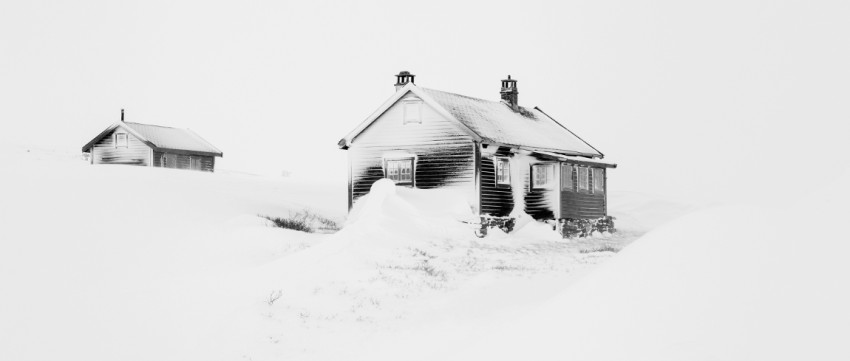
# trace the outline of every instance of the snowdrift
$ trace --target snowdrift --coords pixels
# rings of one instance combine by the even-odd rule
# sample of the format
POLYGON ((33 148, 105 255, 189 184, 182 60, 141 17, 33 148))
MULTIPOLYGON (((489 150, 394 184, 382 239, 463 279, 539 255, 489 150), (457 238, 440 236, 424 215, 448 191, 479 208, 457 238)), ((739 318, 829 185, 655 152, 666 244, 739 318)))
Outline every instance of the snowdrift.
POLYGON ((850 248, 840 227, 850 216, 846 206, 850 201, 846 188, 848 176, 815 197, 795 202, 786 208, 770 209, 754 206, 720 207, 693 213, 647 234, 574 285, 536 310, 504 321, 501 326, 481 331, 479 335, 462 341, 454 340, 446 352, 431 352, 419 359, 568 360, 848 360, 850 353, 844 343, 850 336, 850 264, 845 259, 850 248), (818 210, 800 214, 799 209, 818 210))

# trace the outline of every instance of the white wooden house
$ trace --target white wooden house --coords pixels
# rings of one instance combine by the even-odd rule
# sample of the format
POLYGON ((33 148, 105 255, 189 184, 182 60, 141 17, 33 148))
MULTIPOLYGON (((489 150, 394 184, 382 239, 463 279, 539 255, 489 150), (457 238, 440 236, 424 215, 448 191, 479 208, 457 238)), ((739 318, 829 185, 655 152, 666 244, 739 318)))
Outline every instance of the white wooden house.
POLYGON ((565 234, 584 233, 593 229, 608 230, 613 228, 612 218, 607 213, 607 172, 617 164, 602 161, 602 153, 537 107, 527 108, 519 105, 517 81, 509 76, 501 82, 500 101, 485 100, 417 86, 412 73, 402 72, 397 75, 396 90, 376 111, 339 142, 339 148, 349 151, 349 207, 370 190, 371 184, 382 178, 393 179, 397 184, 420 188, 448 187, 461 192, 481 216, 483 225, 496 225, 509 229, 514 218, 524 212, 539 220, 554 221, 565 234))
POLYGON ((124 122, 124 115, 122 110, 121 121, 111 125, 81 148, 84 153, 89 153, 90 164, 120 164, 208 171, 214 171, 215 165, 215 157, 222 157, 223 153, 214 146, 189 129, 183 129, 129 122, 124 122))

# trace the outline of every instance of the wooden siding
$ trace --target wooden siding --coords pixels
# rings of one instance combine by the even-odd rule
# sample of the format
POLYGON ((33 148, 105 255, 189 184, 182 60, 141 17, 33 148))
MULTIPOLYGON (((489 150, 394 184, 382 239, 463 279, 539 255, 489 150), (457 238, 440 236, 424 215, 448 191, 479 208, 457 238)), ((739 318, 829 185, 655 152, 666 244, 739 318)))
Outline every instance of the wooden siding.
MULTIPOLYGON (((480 192, 481 214, 493 216, 508 216, 513 209, 514 205, 512 190, 511 185, 496 185, 496 179, 494 158, 501 156, 510 157, 509 148, 501 147, 492 155, 484 154, 481 156, 480 175, 481 179, 480 192)), ((512 178, 511 183, 516 183, 512 178)))
POLYGON ((199 170, 212 172, 214 171, 215 157, 211 156, 193 155, 177 154, 154 151, 153 154, 153 167, 163 167, 162 160, 162 156, 165 155, 167 159, 167 168, 184 169, 190 169, 190 157, 200 159, 201 165, 201 169, 199 170))
MULTIPOLYGON (((561 218, 586 219, 599 218, 607 215, 607 201, 606 197, 607 191, 607 184, 603 183, 606 188, 602 193, 593 193, 589 190, 578 190, 578 186, 577 171, 573 171, 571 176, 573 181, 573 190, 561 190, 561 218)), ((603 168, 603 176, 607 176, 607 171, 603 168)), ((589 185, 592 190, 592 178, 589 185)), ((571 166, 577 167, 576 163, 571 166)))
MULTIPOLYGON (((398 101, 353 140, 349 149, 350 183, 349 204, 368 193, 372 184, 376 181, 384 177, 383 160, 408 154, 414 157, 414 187, 425 189, 444 187, 461 191, 466 194, 469 202, 478 208, 478 193, 475 187, 476 144, 471 137, 459 128, 459 126, 444 118, 427 104, 421 103, 421 123, 412 123, 404 124, 404 109, 398 101)), ((414 96, 410 94, 401 100, 414 96)))
POLYGON ((148 166, 150 161, 151 148, 134 136, 125 130, 118 128, 103 138, 92 146, 92 164, 119 164, 148 166), (127 147, 115 147, 115 133, 122 133, 127 134, 127 147))

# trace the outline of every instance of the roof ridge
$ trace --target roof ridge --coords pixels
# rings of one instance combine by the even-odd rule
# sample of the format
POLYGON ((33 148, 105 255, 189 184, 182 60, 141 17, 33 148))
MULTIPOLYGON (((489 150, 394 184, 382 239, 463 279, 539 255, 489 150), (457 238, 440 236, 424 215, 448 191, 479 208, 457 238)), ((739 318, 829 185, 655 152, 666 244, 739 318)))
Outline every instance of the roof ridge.
POLYGON ((424 90, 438 92, 461 97, 474 100, 493 103, 500 103, 500 101, 496 101, 478 98, 473 97, 465 95, 449 92, 440 90, 422 87, 419 87, 424 90))
POLYGON ((134 124, 147 126, 151 126, 163 128, 185 130, 189 128, 181 128, 165 126, 160 125, 143 123, 135 122, 123 122, 126 124, 134 124))
MULTIPOLYGON (((510 108, 510 105, 503 100, 499 100, 497 101, 478 98, 460 94, 439 90, 435 89, 419 87, 427 91, 439 92, 450 95, 477 101, 490 103, 495 104, 502 104, 510 108)), ((525 110, 529 112, 536 107, 528 108, 530 107, 525 107, 521 105, 517 105, 518 108, 525 110)))

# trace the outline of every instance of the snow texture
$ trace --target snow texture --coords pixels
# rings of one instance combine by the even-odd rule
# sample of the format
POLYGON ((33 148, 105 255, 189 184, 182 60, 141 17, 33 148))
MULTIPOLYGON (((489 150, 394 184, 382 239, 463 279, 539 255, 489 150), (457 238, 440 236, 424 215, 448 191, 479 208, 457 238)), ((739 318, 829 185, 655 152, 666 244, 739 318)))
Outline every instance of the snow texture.
POLYGON ((334 234, 309 234, 271 227, 259 214, 284 217, 305 209, 341 220, 345 212, 345 188, 286 178, 263 177, 227 172, 205 173, 132 166, 90 166, 73 154, 4 144, 0 214, 0 282, 5 286, 0 303, 0 348, 4 359, 179 360, 371 359, 535 359, 640 360, 847 359, 841 343, 848 334, 846 246, 830 225, 846 219, 847 191, 835 186, 822 195, 788 205, 788 209, 824 209, 817 217, 797 216, 784 208, 732 207, 697 210, 643 194, 625 193, 610 204, 622 232, 569 240, 557 238, 549 225, 521 218, 512 235, 494 229, 486 239, 475 238, 472 207, 452 192, 395 187, 390 180, 377 182, 368 196, 360 198, 342 230, 334 234))
POLYGON ((506 103, 499 101, 491 101, 425 88, 420 88, 459 121, 470 128, 483 139, 500 144, 515 145, 589 155, 601 155, 596 150, 562 125, 538 110, 521 107, 516 112, 506 103))

